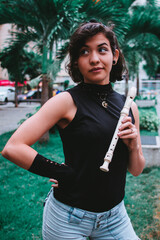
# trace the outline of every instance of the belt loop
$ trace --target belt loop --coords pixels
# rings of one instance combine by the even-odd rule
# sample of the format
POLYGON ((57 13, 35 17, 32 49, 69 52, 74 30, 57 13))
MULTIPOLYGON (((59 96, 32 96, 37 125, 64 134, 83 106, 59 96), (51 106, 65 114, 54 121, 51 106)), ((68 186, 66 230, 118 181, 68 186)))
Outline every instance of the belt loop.
POLYGON ((72 208, 71 210, 70 208, 69 221, 71 223, 80 224, 85 214, 85 211, 77 209, 78 208, 72 208))

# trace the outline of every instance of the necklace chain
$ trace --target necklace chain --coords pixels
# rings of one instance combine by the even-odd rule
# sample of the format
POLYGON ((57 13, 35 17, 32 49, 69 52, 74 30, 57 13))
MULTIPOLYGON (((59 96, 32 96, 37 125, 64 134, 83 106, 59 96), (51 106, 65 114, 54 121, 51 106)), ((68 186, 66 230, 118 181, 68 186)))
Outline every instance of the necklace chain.
POLYGON ((84 90, 88 91, 88 93, 92 93, 93 95, 97 96, 98 99, 101 103, 102 107, 107 108, 108 105, 107 100, 107 99, 109 92, 113 89, 111 88, 106 91, 99 91, 99 89, 96 89, 95 86, 91 85, 90 86, 86 84, 83 83, 81 86, 82 86, 84 90))
POLYGON ((108 105, 107 100, 107 95, 109 94, 105 93, 97 93, 97 94, 99 98, 102 102, 101 103, 104 108, 107 108, 108 105))

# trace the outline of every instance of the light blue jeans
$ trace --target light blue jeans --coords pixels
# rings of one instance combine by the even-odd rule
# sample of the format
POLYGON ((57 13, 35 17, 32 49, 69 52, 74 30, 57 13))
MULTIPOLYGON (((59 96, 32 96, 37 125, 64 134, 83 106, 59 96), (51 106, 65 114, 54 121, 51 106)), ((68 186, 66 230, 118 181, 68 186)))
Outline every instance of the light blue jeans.
POLYGON ((135 233, 133 229, 132 225, 126 211, 123 201, 116 206, 110 210, 105 212, 97 213, 92 212, 83 210, 66 205, 56 200, 53 195, 53 190, 51 190, 48 196, 44 207, 43 220, 43 240, 65 240, 69 239, 76 240, 81 240, 87 239, 95 240, 93 239, 100 240, 137 240, 139 239, 135 233))

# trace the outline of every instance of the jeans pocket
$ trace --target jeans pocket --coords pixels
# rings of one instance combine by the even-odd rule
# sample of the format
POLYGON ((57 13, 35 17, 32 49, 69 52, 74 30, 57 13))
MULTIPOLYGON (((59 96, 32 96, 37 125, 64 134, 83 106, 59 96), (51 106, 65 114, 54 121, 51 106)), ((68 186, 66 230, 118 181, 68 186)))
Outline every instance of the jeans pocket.
POLYGON ((84 216, 85 212, 82 211, 78 209, 74 208, 73 211, 70 212, 69 219, 69 223, 80 224, 81 223, 84 216))

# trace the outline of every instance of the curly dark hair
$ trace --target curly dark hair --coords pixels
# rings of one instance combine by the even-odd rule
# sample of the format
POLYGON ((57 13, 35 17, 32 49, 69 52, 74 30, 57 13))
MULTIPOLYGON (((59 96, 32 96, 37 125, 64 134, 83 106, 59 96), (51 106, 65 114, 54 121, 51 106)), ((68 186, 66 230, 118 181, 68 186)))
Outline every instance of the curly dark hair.
POLYGON ((119 57, 117 62, 115 66, 114 64, 110 73, 110 82, 120 81, 123 80, 122 75, 125 70, 127 73, 127 70, 124 57, 119 47, 119 45, 116 37, 114 32, 111 29, 111 28, 105 25, 101 22, 99 22, 95 20, 90 20, 89 22, 85 22, 81 24, 73 34, 71 37, 68 50, 69 56, 69 62, 66 66, 66 68, 69 74, 75 83, 76 82, 83 82, 84 80, 82 75, 79 70, 77 65, 77 61, 79 57, 81 48, 85 43, 87 39, 99 33, 103 33, 108 40, 109 40, 111 48, 113 55, 115 54, 115 50, 118 49, 119 51, 119 57))

